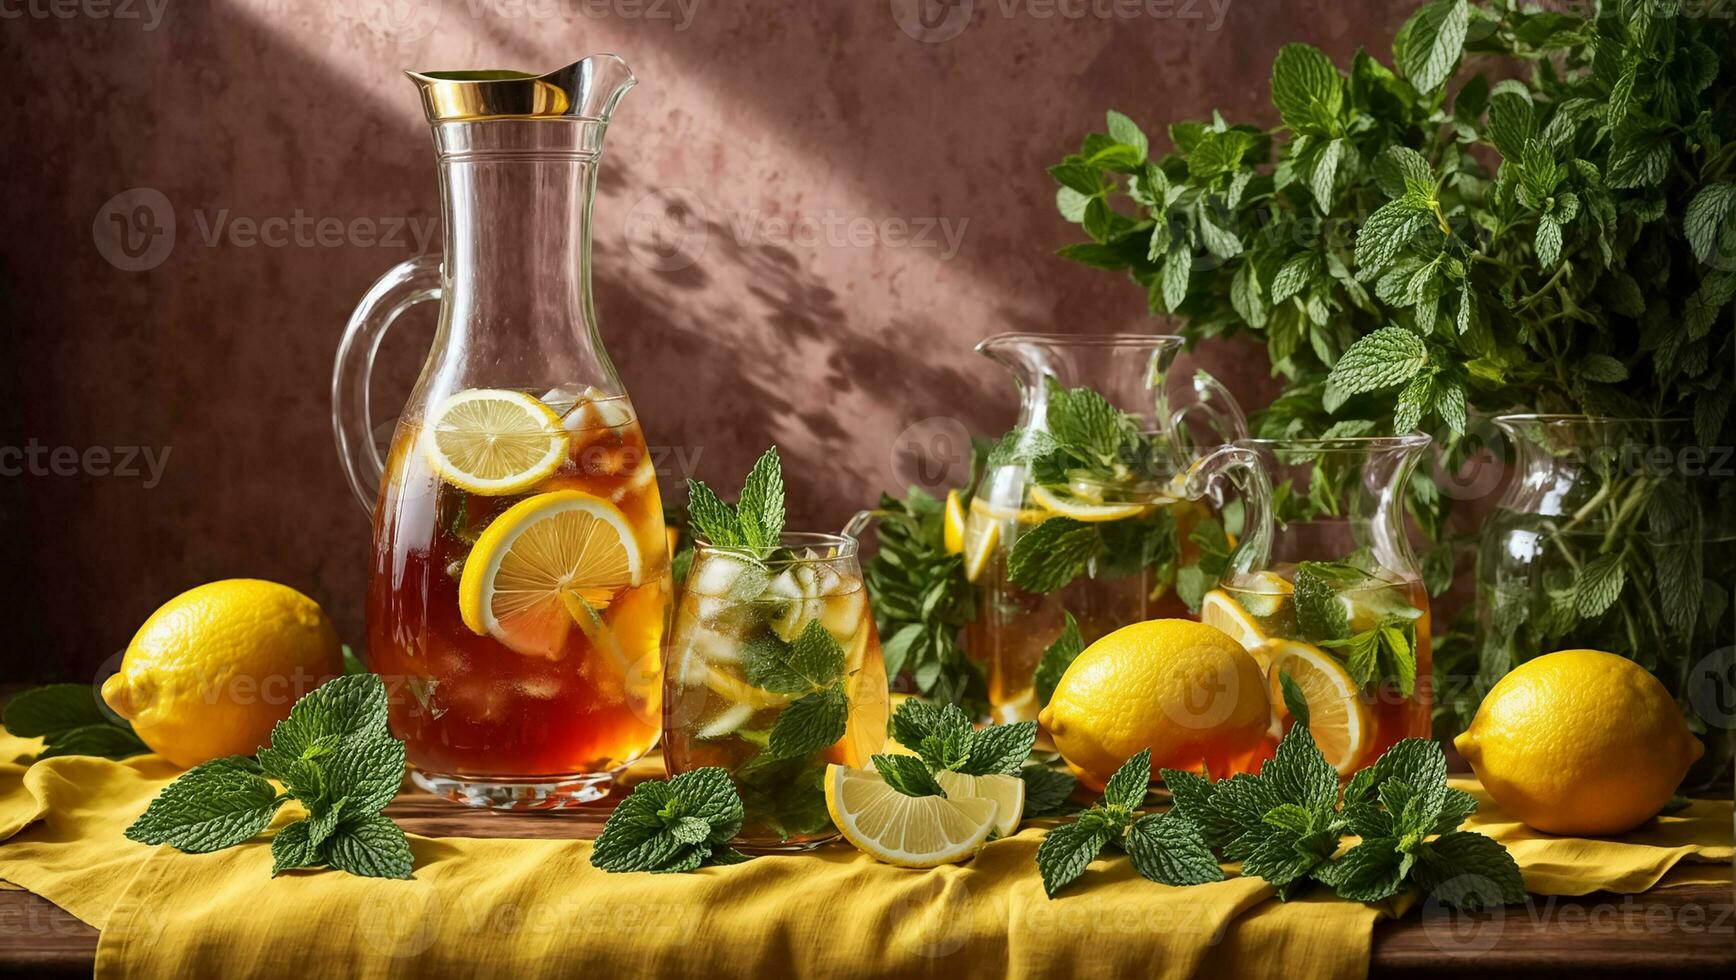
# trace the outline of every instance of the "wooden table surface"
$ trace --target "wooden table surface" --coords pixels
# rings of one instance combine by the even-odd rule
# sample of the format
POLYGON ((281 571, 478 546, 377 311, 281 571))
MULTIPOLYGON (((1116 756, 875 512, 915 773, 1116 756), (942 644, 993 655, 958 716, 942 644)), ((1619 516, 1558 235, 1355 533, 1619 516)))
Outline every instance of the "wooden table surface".
MULTIPOLYGON (((1635 973, 1673 977, 1736 977, 1736 905, 1730 885, 1669 887, 1631 896, 1602 893, 1580 898, 1532 897, 1530 904, 1475 916, 1452 915, 1425 907, 1376 926, 1370 976, 1578 977, 1635 973)), ((93 968, 98 932, 47 901, 23 891, 0 891, 0 974, 42 976, 89 976, 93 968)), ((385 811, 407 831, 424 836, 507 837, 561 839, 594 837, 603 825, 613 801, 556 813, 502 813, 470 810, 420 793, 404 793, 385 811)))

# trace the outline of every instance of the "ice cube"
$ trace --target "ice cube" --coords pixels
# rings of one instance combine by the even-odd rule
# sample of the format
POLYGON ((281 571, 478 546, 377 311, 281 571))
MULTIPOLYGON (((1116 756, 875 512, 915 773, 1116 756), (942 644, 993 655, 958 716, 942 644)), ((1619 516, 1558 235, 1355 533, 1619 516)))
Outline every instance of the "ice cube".
POLYGON ((865 590, 857 589, 853 591, 830 595, 823 599, 822 625, 835 637, 847 636, 855 632, 864 617, 866 602, 865 590))
POLYGON ((582 398, 586 389, 575 385, 563 385, 548 390, 539 399, 558 415, 564 417, 569 414, 582 398))
POLYGON ((820 617, 824 611, 824 603, 819 599, 818 578, 813 567, 808 565, 796 565, 786 569, 770 582, 765 591, 766 596, 776 599, 779 605, 770 622, 773 631, 786 642, 793 641, 806 627, 808 623, 820 617))
POLYGON ((697 737, 704 739, 714 739, 724 737, 733 733, 747 723, 752 717, 756 709, 750 704, 743 703, 730 705, 717 714, 713 719, 705 723, 697 732, 697 737))

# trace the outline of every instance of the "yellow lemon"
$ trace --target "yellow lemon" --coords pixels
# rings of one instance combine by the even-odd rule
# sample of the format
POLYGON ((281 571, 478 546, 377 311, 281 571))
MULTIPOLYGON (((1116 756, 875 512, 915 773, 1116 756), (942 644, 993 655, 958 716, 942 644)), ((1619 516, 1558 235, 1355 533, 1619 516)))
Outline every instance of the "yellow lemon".
POLYGON ((960 493, 956 488, 948 491, 945 503, 943 529, 943 543, 945 551, 949 554, 960 554, 964 551, 965 530, 967 517, 960 493))
POLYGON ((824 786, 825 801, 834 826, 856 847, 880 861, 907 868, 927 868, 971 859, 996 829, 999 803, 992 797, 974 796, 955 799, 939 796, 909 797, 890 787, 877 772, 832 764, 827 767, 824 786))
POLYGON ((286 586, 261 580, 230 579, 199 586, 170 600, 149 617, 127 647, 119 672, 104 681, 101 696, 110 707, 132 724, 137 734, 154 751, 176 765, 188 767, 225 755, 250 755, 267 742, 273 725, 287 716, 298 698, 343 670, 341 645, 333 625, 313 600, 286 586))
POLYGON ((1540 656, 1507 673, 1486 695, 1468 729, 1454 743, 1495 801, 1525 824, 1550 834, 1597 836, 1623 833, 1648 820, 1666 804, 1691 764, 1701 756, 1705 747, 1690 733, 1675 701, 1657 679, 1636 663, 1611 653, 1576 648, 1540 656))
POLYGON ((1154 766, 1198 771, 1203 762, 1215 773, 1224 771, 1232 760, 1260 744, 1271 721, 1265 681, 1255 660, 1240 644, 1218 629, 1188 620, 1163 619, 1128 625, 1092 643, 1068 668, 1039 718, 1065 760, 1084 783, 1099 790, 1126 759, 1149 746, 1154 766))

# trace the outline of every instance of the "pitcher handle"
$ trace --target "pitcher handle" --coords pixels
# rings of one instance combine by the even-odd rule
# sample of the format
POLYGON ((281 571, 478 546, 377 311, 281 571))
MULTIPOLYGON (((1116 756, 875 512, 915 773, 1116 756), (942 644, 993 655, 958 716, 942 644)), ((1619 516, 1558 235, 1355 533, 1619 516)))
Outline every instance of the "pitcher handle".
POLYGON ((364 509, 372 514, 385 466, 376 443, 370 403, 370 382, 375 359, 385 332, 402 313, 415 304, 441 298, 440 255, 420 255, 395 266, 374 283, 350 317, 336 355, 332 386, 332 421, 337 450, 352 490, 364 509))
POLYGON ((843 536, 856 539, 859 543, 864 534, 879 517, 881 512, 873 510, 863 510, 856 512, 845 524, 839 533, 843 536))
POLYGON ((1273 492, 1265 463, 1260 453, 1244 444, 1233 443, 1218 447, 1205 455, 1190 467, 1182 492, 1189 499, 1197 500, 1207 496, 1215 482, 1226 479, 1234 486, 1243 503, 1243 530, 1221 577, 1226 579, 1268 567, 1274 535, 1273 492))
POLYGON ((1205 370, 1196 370, 1191 379, 1191 400, 1172 411, 1168 420, 1172 431, 1178 436, 1178 447, 1189 431, 1184 425, 1189 414, 1197 412, 1205 416, 1210 427, 1220 438, 1222 444, 1227 444, 1248 438, 1250 434, 1245 414, 1229 389, 1205 370))

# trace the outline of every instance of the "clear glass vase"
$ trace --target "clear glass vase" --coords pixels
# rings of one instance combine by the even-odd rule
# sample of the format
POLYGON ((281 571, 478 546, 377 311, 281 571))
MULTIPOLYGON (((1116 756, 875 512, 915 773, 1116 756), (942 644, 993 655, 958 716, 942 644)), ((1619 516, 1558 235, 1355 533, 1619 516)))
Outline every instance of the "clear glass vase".
POLYGON ((1736 717, 1731 671, 1731 573, 1736 567, 1736 529, 1728 518, 1734 496, 1719 489, 1729 478, 1729 460, 1696 444, 1692 424, 1684 420, 1594 418, 1574 415, 1514 414, 1493 419, 1512 447, 1514 473, 1481 537, 1476 576, 1479 649, 1475 677, 1455 678, 1455 702, 1469 709, 1508 670, 1539 655, 1563 649, 1590 648, 1623 655, 1649 669, 1677 698, 1691 726, 1708 748, 1683 785, 1690 790, 1727 782, 1731 776, 1731 726, 1736 717))

